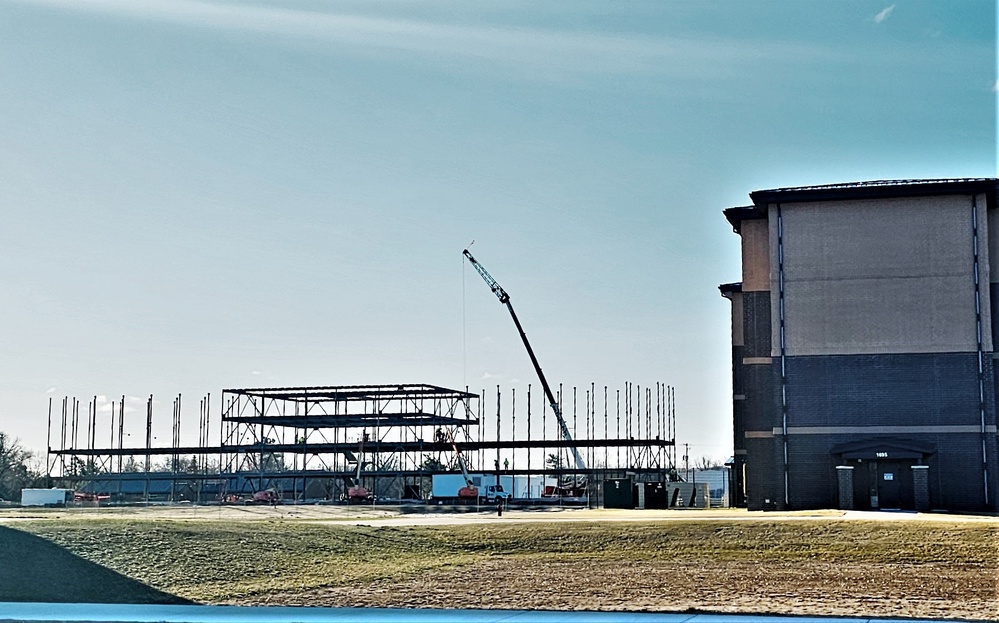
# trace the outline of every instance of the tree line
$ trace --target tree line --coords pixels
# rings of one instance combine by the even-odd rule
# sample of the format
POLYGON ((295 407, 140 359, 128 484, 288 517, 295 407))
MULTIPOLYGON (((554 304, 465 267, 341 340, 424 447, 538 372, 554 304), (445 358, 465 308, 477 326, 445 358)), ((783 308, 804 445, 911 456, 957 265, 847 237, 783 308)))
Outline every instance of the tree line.
POLYGON ((0 431, 0 499, 10 501, 20 500, 20 492, 22 488, 44 487, 48 484, 41 458, 31 451, 24 448, 19 439, 0 431))

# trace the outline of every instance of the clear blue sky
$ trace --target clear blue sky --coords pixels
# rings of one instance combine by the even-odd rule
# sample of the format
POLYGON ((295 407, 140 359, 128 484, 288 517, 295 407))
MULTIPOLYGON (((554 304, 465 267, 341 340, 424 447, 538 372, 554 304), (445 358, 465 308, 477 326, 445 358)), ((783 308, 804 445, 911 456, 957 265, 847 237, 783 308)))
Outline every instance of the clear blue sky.
MULTIPOLYGON (((180 391, 185 395, 185 438, 193 439, 200 396, 227 387, 423 382, 452 387, 522 387, 535 377, 506 312, 460 257, 466 244, 509 292, 550 379, 570 385, 668 382, 676 387, 679 443, 692 443, 691 454, 726 458, 731 451, 730 309, 716 285, 740 279, 738 240, 720 213, 755 189, 885 178, 992 176, 996 174, 996 8, 990 1, 519 2, 83 0, 5 1, 0 10, 0 428, 43 450, 47 398, 156 394, 158 430, 169 438, 171 400, 180 391)), ((143 418, 135 412, 128 425, 139 433, 143 418)))

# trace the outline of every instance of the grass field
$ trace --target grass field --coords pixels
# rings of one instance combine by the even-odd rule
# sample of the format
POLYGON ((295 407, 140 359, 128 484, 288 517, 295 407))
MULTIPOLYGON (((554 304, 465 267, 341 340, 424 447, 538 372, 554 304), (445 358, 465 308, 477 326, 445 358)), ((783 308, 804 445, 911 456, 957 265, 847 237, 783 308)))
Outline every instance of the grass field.
POLYGON ((806 520, 697 520, 605 522, 559 521, 416 526, 364 525, 282 519, 250 521, 83 516, 64 515, 57 519, 23 519, 0 528, 0 555, 7 566, 0 573, 0 600, 20 600, 50 586, 52 601, 166 601, 178 599, 210 603, 586 609, 688 610, 880 616, 939 616, 974 619, 997 619, 997 571, 999 567, 999 522, 846 521, 836 518, 806 520), (111 580, 83 581, 102 572, 118 582, 110 600, 102 587, 111 580), (40 561, 15 551, 48 543, 40 561))

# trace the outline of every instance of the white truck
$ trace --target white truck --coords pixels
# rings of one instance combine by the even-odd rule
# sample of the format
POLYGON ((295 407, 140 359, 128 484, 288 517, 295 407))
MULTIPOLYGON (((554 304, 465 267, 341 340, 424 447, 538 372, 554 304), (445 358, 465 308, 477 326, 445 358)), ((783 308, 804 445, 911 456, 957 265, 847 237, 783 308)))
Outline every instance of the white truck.
POLYGON ((65 506, 74 500, 74 489, 55 488, 49 489, 36 489, 26 488, 21 490, 21 506, 65 506))
POLYGON ((499 485, 497 484, 495 475, 477 474, 468 474, 468 481, 463 474, 434 474, 432 478, 432 500, 442 502, 452 502, 468 498, 464 495, 461 495, 462 489, 466 489, 469 479, 477 491, 478 502, 494 503, 500 500, 506 501, 510 499, 512 493, 506 487, 513 488, 512 476, 501 476, 499 485))

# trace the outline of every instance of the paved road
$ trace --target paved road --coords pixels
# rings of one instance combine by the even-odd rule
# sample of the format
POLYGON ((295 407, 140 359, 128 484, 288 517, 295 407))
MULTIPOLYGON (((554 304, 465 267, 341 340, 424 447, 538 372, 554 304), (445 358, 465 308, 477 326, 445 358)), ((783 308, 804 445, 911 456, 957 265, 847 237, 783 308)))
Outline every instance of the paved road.
POLYGON ((283 505, 279 506, 224 507, 214 506, 177 506, 59 509, 0 509, 0 524, 15 524, 19 521, 76 518, 91 516, 107 519, 155 519, 213 521, 291 520, 377 526, 451 525, 503 522, 620 522, 692 520, 798 521, 817 520, 930 521, 999 522, 999 517, 934 513, 850 511, 829 510, 780 512, 749 512, 744 509, 625 510, 617 509, 550 509, 505 511, 502 518, 487 510, 476 512, 438 512, 432 507, 406 507, 403 512, 391 507, 370 507, 303 505, 283 505))
POLYGON ((610 522, 729 521, 794 521, 833 520, 900 521, 999 522, 999 518, 992 516, 960 515, 928 513, 876 511, 845 511, 757 512, 714 510, 707 511, 685 510, 658 511, 654 510, 623 511, 602 509, 582 510, 555 511, 505 511, 502 518, 491 512, 475 513, 441 513, 407 514, 390 517, 369 518, 361 517, 336 519, 337 523, 355 525, 380 526, 456 525, 510 522, 524 523, 539 522, 610 522))
MULTIPOLYGON (((129 605, 0 603, 0 622, 140 623, 342 623, 357 621, 368 623, 433 623, 444 622, 491 623, 789 623, 889 623, 881 620, 866 618, 792 617, 737 615, 677 614, 621 612, 477 610, 335 608, 129 605)), ((925 621, 916 619, 892 619, 890 623, 925 621)))

